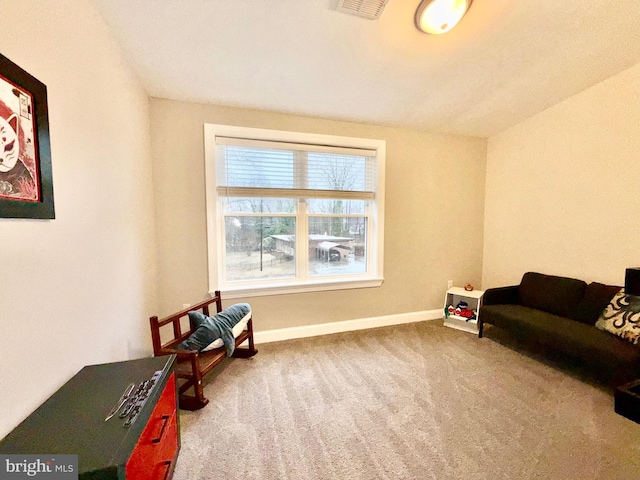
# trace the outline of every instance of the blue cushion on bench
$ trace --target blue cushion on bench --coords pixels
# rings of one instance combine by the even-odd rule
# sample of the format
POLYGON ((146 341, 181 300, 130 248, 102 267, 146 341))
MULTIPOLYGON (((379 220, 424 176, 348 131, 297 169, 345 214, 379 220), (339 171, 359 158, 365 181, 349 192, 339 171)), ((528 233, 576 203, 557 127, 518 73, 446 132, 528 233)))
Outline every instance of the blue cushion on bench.
POLYGON ((245 317, 251 310, 250 304, 245 303, 239 303, 229 307, 211 317, 197 311, 188 312, 189 319, 196 327, 192 334, 182 342, 176 346, 177 349, 184 350, 194 350, 201 351, 217 339, 221 338, 227 351, 227 355, 231 356, 235 349, 235 339, 232 332, 233 327, 245 317))

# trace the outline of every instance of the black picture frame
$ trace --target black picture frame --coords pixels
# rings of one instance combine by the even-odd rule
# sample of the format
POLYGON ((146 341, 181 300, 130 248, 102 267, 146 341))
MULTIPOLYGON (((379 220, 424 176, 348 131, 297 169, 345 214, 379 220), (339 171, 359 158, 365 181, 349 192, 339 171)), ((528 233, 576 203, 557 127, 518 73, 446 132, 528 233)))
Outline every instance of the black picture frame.
MULTIPOLYGON (((18 143, 19 152, 13 156, 18 157, 19 165, 33 183, 28 185, 31 196, 25 200, 20 192, 15 193, 15 184, 3 180, 2 174, 7 172, 0 168, 0 218, 55 219, 48 113, 47 94, 46 86, 41 82, 4 56, 0 54, 0 88, 0 92, 5 92, 5 97, 0 96, 0 132, 4 126, 6 131, 10 125, 4 115, 9 112, 9 118, 13 123, 26 126, 27 135, 24 128, 14 127, 15 133, 9 131, 11 138, 0 136, 0 156, 10 148, 12 140, 18 143), (23 155, 27 155, 27 150, 34 154, 25 157, 29 162, 22 162, 23 155), (9 89, 18 100, 6 94, 9 89), (12 101, 10 106, 4 100, 10 97, 12 101), (29 167, 24 166, 28 163, 29 167)), ((10 165, 12 160, 6 160, 10 165)), ((15 166, 6 168, 16 169, 15 166)))

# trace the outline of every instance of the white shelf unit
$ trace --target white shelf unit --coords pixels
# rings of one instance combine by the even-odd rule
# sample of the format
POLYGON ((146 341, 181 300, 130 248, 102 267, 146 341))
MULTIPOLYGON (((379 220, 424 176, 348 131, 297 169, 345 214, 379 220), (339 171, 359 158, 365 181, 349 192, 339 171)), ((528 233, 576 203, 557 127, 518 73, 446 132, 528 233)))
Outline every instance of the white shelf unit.
POLYGON ((457 287, 453 287, 448 289, 445 295, 444 309, 451 305, 455 308, 459 302, 463 301, 467 303, 469 309, 476 310, 476 319, 470 320, 464 317, 450 314, 448 317, 443 313, 444 322, 445 326, 477 334, 478 332, 477 323, 479 316, 479 312, 484 291, 480 290, 476 290, 468 291, 463 288, 457 287))

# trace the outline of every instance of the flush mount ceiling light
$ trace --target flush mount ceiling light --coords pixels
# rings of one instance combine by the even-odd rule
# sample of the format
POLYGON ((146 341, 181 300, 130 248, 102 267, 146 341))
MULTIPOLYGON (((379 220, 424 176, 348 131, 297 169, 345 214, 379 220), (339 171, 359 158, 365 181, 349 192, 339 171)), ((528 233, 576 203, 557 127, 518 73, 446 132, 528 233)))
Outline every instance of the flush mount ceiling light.
POLYGON ((435 34, 440 34, 445 33, 453 28, 462 18, 468 10, 473 0, 422 0, 416 12, 415 21, 417 28, 426 33, 435 34))

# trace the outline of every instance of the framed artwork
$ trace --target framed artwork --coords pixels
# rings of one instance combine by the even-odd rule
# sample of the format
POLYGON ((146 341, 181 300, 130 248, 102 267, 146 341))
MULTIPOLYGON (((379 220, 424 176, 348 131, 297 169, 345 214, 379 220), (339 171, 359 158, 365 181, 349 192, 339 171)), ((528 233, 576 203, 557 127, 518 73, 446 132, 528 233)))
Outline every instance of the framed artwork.
POLYGON ((16 218, 51 219, 55 218, 53 192, 46 86, 21 68, 0 54, 0 218, 16 218))

